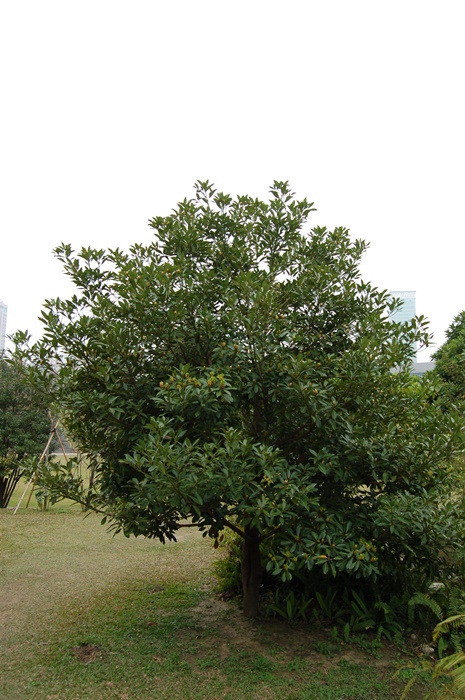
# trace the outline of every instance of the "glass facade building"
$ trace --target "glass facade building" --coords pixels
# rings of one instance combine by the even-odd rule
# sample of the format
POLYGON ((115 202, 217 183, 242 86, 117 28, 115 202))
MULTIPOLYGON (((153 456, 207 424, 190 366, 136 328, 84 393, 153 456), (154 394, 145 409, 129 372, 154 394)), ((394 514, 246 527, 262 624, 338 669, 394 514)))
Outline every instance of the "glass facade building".
MULTIPOLYGON (((416 291, 390 291, 389 293, 391 298, 396 298, 402 300, 402 305, 398 310, 391 314, 391 319, 398 323, 404 323, 412 320, 416 315, 416 291)), ((415 355, 414 362, 416 358, 417 346, 415 342, 414 347, 415 355)))
POLYGON ((5 346, 6 336, 7 308, 7 305, 0 300, 0 353, 4 350, 5 346))

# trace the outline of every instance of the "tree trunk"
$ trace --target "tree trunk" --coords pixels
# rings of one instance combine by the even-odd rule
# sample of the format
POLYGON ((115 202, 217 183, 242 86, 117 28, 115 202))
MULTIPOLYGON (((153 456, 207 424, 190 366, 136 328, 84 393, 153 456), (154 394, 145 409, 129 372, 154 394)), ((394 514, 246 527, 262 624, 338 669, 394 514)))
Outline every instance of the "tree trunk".
POLYGON ((258 604, 259 594, 263 573, 261 563, 259 537, 258 531, 254 528, 246 528, 243 546, 242 571, 243 603, 243 611, 245 616, 249 618, 257 616, 258 612, 258 604))
POLYGON ((9 473, 4 476, 0 477, 0 508, 7 508, 16 486, 22 475, 24 470, 19 467, 15 467, 9 471, 9 473))

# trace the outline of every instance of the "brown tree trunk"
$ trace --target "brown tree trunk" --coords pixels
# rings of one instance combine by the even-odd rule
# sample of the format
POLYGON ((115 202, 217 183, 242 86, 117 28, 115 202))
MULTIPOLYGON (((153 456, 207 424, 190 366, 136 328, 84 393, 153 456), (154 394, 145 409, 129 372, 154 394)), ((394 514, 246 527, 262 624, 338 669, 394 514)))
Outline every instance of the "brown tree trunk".
POLYGON ((249 618, 257 616, 258 612, 258 606, 259 594, 263 573, 261 564, 260 549, 260 543, 258 531, 254 528, 245 528, 245 535, 243 547, 242 572, 243 602, 243 611, 245 616, 249 618))

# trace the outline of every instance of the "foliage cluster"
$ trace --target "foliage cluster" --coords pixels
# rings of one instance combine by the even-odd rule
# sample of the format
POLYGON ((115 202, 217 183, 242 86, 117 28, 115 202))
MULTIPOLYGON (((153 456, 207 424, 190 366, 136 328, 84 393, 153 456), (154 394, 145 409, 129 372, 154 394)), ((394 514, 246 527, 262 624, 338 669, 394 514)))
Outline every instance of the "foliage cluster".
MULTIPOLYGON (((400 641, 409 633, 416 631, 429 640, 433 627, 446 618, 459 614, 465 608, 465 593, 463 589, 463 576, 457 576, 443 584, 438 582, 428 586, 425 582, 418 581, 423 590, 412 594, 410 590, 388 590, 377 581, 340 576, 335 579, 329 575, 323 577, 300 571, 296 573, 290 582, 285 582, 266 574, 262 585, 260 597, 261 611, 266 616, 275 616, 291 622, 318 622, 331 625, 334 631, 347 642, 355 635, 370 632, 377 640, 384 639, 400 641)), ((217 590, 225 597, 241 595, 241 539, 233 533, 225 535, 220 547, 221 557, 213 564, 217 582, 217 590)), ((438 656, 461 650, 465 645, 465 633, 459 629, 460 634, 454 631, 442 634, 437 643, 438 656)), ((266 549, 262 556, 266 562, 266 549)))
MULTIPOLYGON (((450 498, 452 476, 447 466, 460 444, 460 420, 430 402, 422 384, 413 384, 409 374, 413 343, 429 341, 425 321, 421 317, 400 325, 389 317, 399 302, 360 279, 359 263, 367 244, 352 240, 346 228, 303 230, 314 207, 307 200, 296 200, 287 183, 274 183, 269 202, 219 193, 208 183, 197 183, 193 199, 182 201, 170 216, 153 218, 154 240, 150 245, 133 245, 129 251, 84 249, 77 255, 67 243, 55 250, 77 291, 69 300, 50 299, 43 310, 44 338, 32 347, 18 334, 17 357, 29 359, 34 378, 53 390, 69 434, 82 451, 95 458, 95 482, 85 499, 125 533, 173 540, 180 527, 196 526, 217 541, 225 527, 242 537, 242 583, 246 615, 255 615, 263 571, 261 555, 266 547, 266 572, 286 582, 301 574, 324 582, 328 578, 366 579, 381 587, 417 590, 419 583, 446 575, 461 544, 460 503, 450 498)), ((47 484, 55 495, 82 498, 82 487, 64 467, 47 484)))
POLYGON ((465 687, 465 654, 463 650, 465 635, 463 628, 465 624, 465 614, 461 613, 452 615, 437 624, 433 632, 433 643, 437 643, 438 649, 445 648, 448 643, 443 641, 448 637, 453 642, 456 649, 454 653, 442 656, 439 652, 440 659, 435 661, 430 659, 424 660, 420 666, 414 664, 412 674, 402 693, 400 700, 405 700, 409 697, 413 687, 418 679, 424 680, 428 676, 434 689, 424 696, 424 700, 459 700, 464 697, 465 687))
POLYGON ((440 381, 440 387, 438 392, 441 398, 442 405, 449 410, 453 405, 462 406, 465 399, 465 311, 463 311, 454 318, 453 322, 446 332, 446 342, 434 353, 433 358, 436 364, 432 374, 436 376, 440 381))
POLYGON ((42 454, 51 430, 51 423, 48 411, 49 406, 46 395, 38 388, 27 381, 25 368, 21 363, 17 364, 8 363, 5 358, 0 358, 0 507, 7 507, 14 490, 25 469, 25 457, 33 458, 42 454))

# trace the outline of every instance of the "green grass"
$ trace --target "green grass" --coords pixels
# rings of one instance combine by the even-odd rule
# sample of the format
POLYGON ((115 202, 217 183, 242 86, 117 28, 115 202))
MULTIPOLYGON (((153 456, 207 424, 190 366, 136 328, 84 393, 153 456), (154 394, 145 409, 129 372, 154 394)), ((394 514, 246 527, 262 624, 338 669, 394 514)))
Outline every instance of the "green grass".
MULTIPOLYGON (((29 484, 29 479, 21 478, 16 486, 8 505, 8 510, 15 509, 21 499, 19 510, 40 510, 38 502, 36 498, 36 490, 33 484, 29 484)), ((68 499, 64 499, 53 505, 48 504, 47 510, 58 512, 83 512, 80 505, 68 499)), ((62 455, 58 454, 54 458, 56 461, 64 463, 66 458, 62 455)), ((84 480, 88 483, 87 476, 84 480)))
MULTIPOLYGON (((94 514, 83 520, 81 513, 39 512, 30 508, 15 515, 10 511, 0 512, 0 622, 0 699, 5 700, 266 700, 397 700, 406 681, 392 677, 401 660, 398 650, 391 645, 383 647, 377 659, 355 645, 334 644, 328 633, 319 627, 294 626, 273 620, 245 621, 235 603, 217 599, 210 566, 216 555, 210 543, 194 531, 182 530, 179 543, 164 546, 153 541, 110 536, 94 514)), ((411 698, 421 698, 425 687, 417 689, 411 698)))

